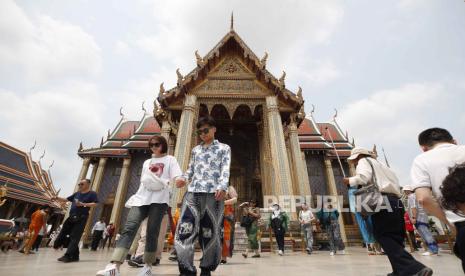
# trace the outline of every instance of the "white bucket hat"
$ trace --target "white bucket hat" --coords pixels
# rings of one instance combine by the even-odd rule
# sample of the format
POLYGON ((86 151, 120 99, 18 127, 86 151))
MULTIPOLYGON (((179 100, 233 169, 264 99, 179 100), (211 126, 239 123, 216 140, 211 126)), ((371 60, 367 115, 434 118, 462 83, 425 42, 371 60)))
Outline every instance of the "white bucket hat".
POLYGON ((357 159, 358 156, 362 154, 365 155, 372 156, 372 152, 364 148, 356 147, 351 150, 351 154, 348 160, 353 160, 357 159))

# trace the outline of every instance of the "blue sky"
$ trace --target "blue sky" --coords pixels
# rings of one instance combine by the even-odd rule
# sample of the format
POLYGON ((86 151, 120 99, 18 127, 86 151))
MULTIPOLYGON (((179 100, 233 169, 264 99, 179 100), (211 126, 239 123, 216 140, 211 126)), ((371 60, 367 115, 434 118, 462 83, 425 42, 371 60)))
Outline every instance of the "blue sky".
POLYGON ((302 87, 308 114, 313 103, 316 107, 315 116, 318 121, 330 121, 336 107, 339 111, 338 122, 360 146, 385 148, 391 164, 398 173, 403 183, 407 183, 410 164, 419 151, 416 141, 417 134, 426 127, 438 126, 448 128, 461 143, 465 141, 465 114, 462 110, 465 100, 465 3, 460 0, 439 1, 417 0, 382 1, 199 1, 9 1, 0 1, 0 140, 26 151, 37 139, 38 147, 32 154, 36 160, 45 148, 44 168, 55 159, 52 175, 56 184, 66 194, 71 192, 81 165, 76 153, 80 140, 86 147, 97 146, 102 136, 118 122, 120 106, 127 117, 137 119, 142 116, 141 103, 145 100, 147 109, 151 109, 161 81, 168 88, 176 83, 176 68, 187 74, 195 65, 194 51, 198 49, 201 55, 207 53, 229 30, 230 13, 234 10, 235 30, 259 57, 269 52, 267 68, 277 76, 286 71, 286 86, 292 90, 302 87))

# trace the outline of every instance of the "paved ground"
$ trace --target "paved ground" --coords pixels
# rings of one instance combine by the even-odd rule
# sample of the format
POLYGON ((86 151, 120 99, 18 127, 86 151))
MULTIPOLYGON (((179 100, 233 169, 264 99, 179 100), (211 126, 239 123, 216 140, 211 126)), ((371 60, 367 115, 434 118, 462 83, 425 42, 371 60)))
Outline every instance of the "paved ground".
MULTIPOLYGON (((349 248, 346 255, 329 256, 329 252, 321 251, 309 256, 302 253, 290 253, 282 257, 276 254, 264 253, 260 259, 245 259, 237 253, 226 265, 221 265, 213 275, 234 275, 247 276, 264 275, 268 276, 275 275, 297 276, 302 275, 358 275, 368 276, 373 275, 385 275, 391 270, 387 257, 383 256, 367 256, 363 248, 349 248)), ((85 249, 81 254, 81 262, 65 264, 55 261, 63 252, 56 252, 52 249, 41 249, 38 254, 26 256, 17 252, 11 251, 6 254, 0 252, 0 275, 11 276, 19 275, 50 276, 67 275, 71 276, 78 275, 95 275, 96 271, 104 267, 110 257, 111 251, 91 252, 85 249)), ((444 253, 439 256, 423 256, 415 254, 416 258, 433 269, 436 275, 443 275, 448 276, 463 275, 460 264, 458 259, 448 253, 444 253)), ((161 264, 153 269, 154 275, 178 275, 177 265, 167 259, 165 254, 161 264)), ((121 269, 122 275, 137 275, 137 269, 131 268, 124 264, 121 269)), ((197 264, 201 254, 197 254, 196 259, 197 264)))

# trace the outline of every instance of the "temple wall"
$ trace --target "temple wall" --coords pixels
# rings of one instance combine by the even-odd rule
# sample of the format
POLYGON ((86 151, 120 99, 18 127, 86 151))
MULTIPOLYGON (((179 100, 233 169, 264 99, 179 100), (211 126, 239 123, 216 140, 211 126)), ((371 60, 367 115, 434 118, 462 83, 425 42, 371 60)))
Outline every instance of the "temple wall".
POLYGON ((327 186, 326 182, 324 162, 323 155, 319 154, 315 154, 305 151, 306 166, 309 178, 310 186, 311 193, 315 201, 315 196, 320 195, 324 195, 328 194, 327 186))
POLYGON ((117 187, 120 175, 119 176, 120 170, 116 170, 122 167, 122 159, 109 159, 107 162, 102 181, 98 195, 99 203, 95 208, 94 215, 92 218, 91 226, 93 226, 101 216, 102 211, 105 203, 109 195, 116 192, 117 187))
MULTIPOLYGON (((127 192, 124 201, 125 202, 134 194, 136 193, 139 187, 140 183, 140 179, 142 167, 144 161, 150 158, 150 153, 141 153, 137 152, 132 154, 132 158, 127 192)), ((129 209, 124 207, 121 214, 121 222, 124 223, 126 219, 129 209)))

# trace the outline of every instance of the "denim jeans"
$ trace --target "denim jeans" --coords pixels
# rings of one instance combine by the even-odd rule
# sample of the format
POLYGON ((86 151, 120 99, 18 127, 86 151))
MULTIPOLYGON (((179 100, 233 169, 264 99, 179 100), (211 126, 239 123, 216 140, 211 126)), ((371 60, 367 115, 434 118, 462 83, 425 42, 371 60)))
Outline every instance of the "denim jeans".
POLYGON ((111 259, 112 262, 118 262, 122 263, 124 260, 135 237, 141 223, 146 218, 148 217, 146 233, 146 240, 144 258, 144 262, 150 264, 155 262, 156 256, 157 242, 160 230, 160 227, 163 216, 166 212, 168 205, 166 204, 153 203, 149 205, 139 206, 135 206, 130 209, 124 228, 118 241, 114 252, 111 259))

